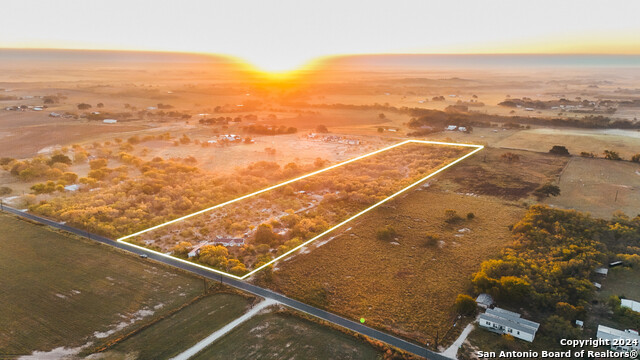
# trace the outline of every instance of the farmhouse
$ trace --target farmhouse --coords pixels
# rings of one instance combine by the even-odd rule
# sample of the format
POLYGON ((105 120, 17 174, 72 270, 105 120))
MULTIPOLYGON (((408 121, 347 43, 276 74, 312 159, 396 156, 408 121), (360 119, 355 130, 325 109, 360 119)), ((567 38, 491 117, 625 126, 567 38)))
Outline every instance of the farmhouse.
POLYGON ((597 338, 601 340, 608 340, 611 345, 611 350, 622 351, 640 350, 640 337, 637 331, 633 330, 623 330, 625 331, 607 327, 602 325, 598 325, 597 338), (616 341, 618 340, 625 340, 623 341, 616 341))
POLYGON ((478 323, 481 327, 500 334, 508 334, 512 336, 529 342, 533 342, 536 333, 539 327, 539 324, 525 319, 522 319, 520 314, 502 309, 497 307, 493 309, 487 309, 485 313, 480 315, 478 319, 478 323))
POLYGON ((635 312, 639 312, 640 314, 640 302, 635 301, 633 300, 625 299, 621 299, 621 307, 628 308, 635 312))

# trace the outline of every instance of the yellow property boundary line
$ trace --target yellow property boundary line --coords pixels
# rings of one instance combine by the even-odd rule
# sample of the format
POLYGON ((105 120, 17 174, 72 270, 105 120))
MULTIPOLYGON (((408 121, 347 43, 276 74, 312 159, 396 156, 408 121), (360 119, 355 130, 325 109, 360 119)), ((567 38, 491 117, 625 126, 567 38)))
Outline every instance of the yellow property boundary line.
POLYGON ((450 167, 473 155, 485 147, 480 145, 452 143, 421 140, 407 140, 396 144, 328 167, 272 186, 222 203, 176 219, 149 228, 117 239, 118 242, 122 242, 126 245, 179 261, 239 280, 243 280, 264 268, 282 259, 305 246, 381 205, 450 167), (409 143, 416 143, 476 148, 473 151, 453 161, 395 193, 336 225, 298 246, 242 276, 238 276, 193 262, 189 261, 127 242, 125 240, 145 233, 207 212, 263 193, 318 174, 362 159, 409 143))

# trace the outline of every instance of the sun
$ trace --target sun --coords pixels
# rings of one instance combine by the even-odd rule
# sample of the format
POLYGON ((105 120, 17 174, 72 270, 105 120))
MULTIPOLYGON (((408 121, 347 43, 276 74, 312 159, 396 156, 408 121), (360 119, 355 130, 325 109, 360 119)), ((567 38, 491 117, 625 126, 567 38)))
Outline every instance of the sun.
POLYGON ((318 59, 315 57, 305 56, 301 54, 296 54, 274 51, 269 53, 253 54, 237 57, 244 63, 246 67, 254 71, 274 79, 285 78, 313 69, 317 65, 318 59))

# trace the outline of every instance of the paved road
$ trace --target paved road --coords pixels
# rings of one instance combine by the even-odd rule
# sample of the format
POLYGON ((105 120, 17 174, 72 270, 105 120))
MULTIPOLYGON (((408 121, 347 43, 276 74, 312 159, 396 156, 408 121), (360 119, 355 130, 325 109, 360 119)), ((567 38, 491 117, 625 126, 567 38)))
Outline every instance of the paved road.
POLYGON ((145 254, 151 259, 223 283, 264 298, 271 299, 296 310, 300 311, 337 325, 362 334, 374 339, 384 342, 404 351, 433 360, 451 360, 450 358, 399 338, 371 328, 326 311, 311 306, 270 290, 239 280, 231 278, 185 263, 150 252, 129 246, 124 243, 119 242, 47 219, 3 205, 3 210, 28 219, 41 223, 121 249, 140 255, 145 254))

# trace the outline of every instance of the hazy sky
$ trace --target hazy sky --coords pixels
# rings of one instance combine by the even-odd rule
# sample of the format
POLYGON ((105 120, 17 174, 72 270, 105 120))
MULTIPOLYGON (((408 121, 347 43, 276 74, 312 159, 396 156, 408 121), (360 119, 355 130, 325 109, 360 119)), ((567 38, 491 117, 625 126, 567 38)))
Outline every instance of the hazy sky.
POLYGON ((640 54, 640 0, 576 1, 563 0, 457 1, 443 0, 387 1, 279 0, 275 1, 203 0, 146 1, 134 0, 21 0, 2 2, 2 19, 0 23, 0 47, 72 48, 99 49, 158 50, 215 53, 239 57, 267 70, 289 69, 317 57, 344 54, 383 53, 595 53, 640 54))

